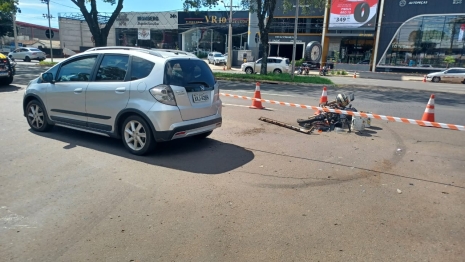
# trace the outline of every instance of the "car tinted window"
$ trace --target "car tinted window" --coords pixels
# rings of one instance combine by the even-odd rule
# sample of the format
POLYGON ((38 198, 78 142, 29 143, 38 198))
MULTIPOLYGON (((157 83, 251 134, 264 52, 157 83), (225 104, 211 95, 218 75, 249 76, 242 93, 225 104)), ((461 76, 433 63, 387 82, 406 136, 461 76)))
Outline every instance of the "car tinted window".
POLYGON ((155 63, 139 57, 133 56, 131 64, 131 80, 136 80, 144 78, 148 76, 151 72, 155 64, 155 63))
POLYGON ((261 59, 260 59, 256 61, 256 64, 261 64, 261 59))
POLYGON ((465 73, 465 69, 460 69, 458 73, 464 74, 465 73))
POLYGON ((275 63, 276 60, 271 58, 268 58, 267 61, 267 63, 275 63))
POLYGON ((128 68, 129 56, 125 55, 105 55, 98 69, 95 81, 124 81, 128 68))
POLYGON ((451 69, 447 71, 448 74, 455 73, 457 73, 457 70, 453 69, 451 69))
POLYGON ((215 79, 211 70, 207 64, 203 61, 199 60, 175 59, 173 60, 169 60, 165 65, 165 69, 164 84, 181 86, 185 87, 188 92, 193 91, 202 91, 196 89, 203 86, 212 90, 215 84, 215 79))
POLYGON ((220 54, 216 54, 213 56, 218 57, 222 57, 224 55, 220 54))
POLYGON ((65 64, 60 68, 56 81, 60 82, 75 81, 89 81, 91 76, 92 70, 96 61, 97 56, 86 56, 69 62, 65 64))
POLYGON ((275 59, 275 63, 281 63, 282 61, 282 59, 275 59))
POLYGON ((30 48, 29 50, 36 52, 41 52, 41 50, 34 48, 30 48))
POLYGON ((19 50, 21 51, 19 52, 27 52, 30 50, 23 48, 19 50))

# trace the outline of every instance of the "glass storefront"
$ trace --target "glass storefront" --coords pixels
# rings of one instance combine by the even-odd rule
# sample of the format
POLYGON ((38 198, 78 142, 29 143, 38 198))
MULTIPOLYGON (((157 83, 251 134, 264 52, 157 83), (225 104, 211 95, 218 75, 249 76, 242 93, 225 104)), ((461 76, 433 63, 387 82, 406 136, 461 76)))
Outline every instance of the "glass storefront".
POLYGON ((356 64, 369 64, 373 49, 374 40, 371 38, 348 37, 341 40, 339 57, 341 63, 356 64))
POLYGON ((135 46, 145 48, 150 48, 173 49, 180 49, 178 41, 178 30, 174 29, 168 29, 164 30, 156 29, 150 29, 150 40, 142 40, 138 39, 138 29, 135 28, 131 29, 116 28, 116 44, 119 46, 135 46))
POLYGON ((381 59, 379 65, 390 66, 419 67, 434 67, 443 68, 447 67, 447 63, 444 61, 445 57, 451 56, 455 59, 455 63, 448 65, 451 67, 465 67, 465 15, 444 15, 442 16, 423 16, 412 19, 401 26, 388 49, 381 59))

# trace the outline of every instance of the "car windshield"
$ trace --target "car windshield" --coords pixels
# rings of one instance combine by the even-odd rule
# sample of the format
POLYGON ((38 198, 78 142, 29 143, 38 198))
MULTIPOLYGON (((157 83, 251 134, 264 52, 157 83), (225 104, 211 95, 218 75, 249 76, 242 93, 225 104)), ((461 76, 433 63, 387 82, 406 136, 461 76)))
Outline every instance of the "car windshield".
POLYGON ((216 54, 213 56, 218 57, 223 57, 223 55, 221 54, 216 54))

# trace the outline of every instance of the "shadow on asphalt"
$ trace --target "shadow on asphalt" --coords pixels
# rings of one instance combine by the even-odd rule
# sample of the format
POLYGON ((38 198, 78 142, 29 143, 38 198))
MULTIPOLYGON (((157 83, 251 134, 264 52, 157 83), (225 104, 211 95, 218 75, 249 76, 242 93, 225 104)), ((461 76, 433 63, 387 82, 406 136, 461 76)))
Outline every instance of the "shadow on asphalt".
POLYGON ((152 165, 158 166, 195 173, 213 175, 219 174, 231 171, 246 164, 254 159, 254 153, 248 149, 209 138, 201 140, 194 138, 186 138, 158 144, 154 152, 146 156, 135 156, 126 151, 125 147, 120 140, 60 127, 54 127, 49 133, 40 133, 29 130, 33 134, 67 143, 63 148, 67 150, 71 150, 76 147, 83 147, 102 152, 130 159, 152 165))
MULTIPOLYGON (((328 99, 332 101, 338 93, 354 93, 356 103, 358 99, 371 99, 383 102, 383 103, 396 102, 417 102, 427 104, 431 94, 431 91, 414 90, 391 87, 368 86, 360 87, 350 85, 343 87, 328 87, 328 99)), ((299 86, 275 84, 265 84, 265 83, 260 86, 261 92, 276 93, 287 92, 317 98, 321 96, 322 89, 324 85, 314 86, 299 86)), ((465 94, 459 94, 443 92, 438 91, 434 92, 435 96, 435 104, 444 105, 465 105, 465 94)), ((220 88, 230 90, 242 90, 255 91, 255 83, 232 81, 220 81, 220 88)), ((267 99, 266 95, 262 94, 262 98, 267 99)), ((287 100, 284 102, 293 102, 287 100)))
POLYGON ((18 91, 22 88, 18 86, 16 86, 13 84, 14 85, 4 86, 0 86, 0 93, 5 92, 11 92, 18 91))

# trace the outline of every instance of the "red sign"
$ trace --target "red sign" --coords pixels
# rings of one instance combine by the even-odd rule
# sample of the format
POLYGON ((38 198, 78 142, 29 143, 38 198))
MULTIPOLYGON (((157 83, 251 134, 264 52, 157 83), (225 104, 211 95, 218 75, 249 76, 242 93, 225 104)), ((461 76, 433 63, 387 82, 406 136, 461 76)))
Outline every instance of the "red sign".
POLYGON ((374 29, 375 27, 378 9, 379 3, 378 5, 379 0, 333 0, 331 4, 329 24, 329 29, 352 30, 358 28, 365 30, 370 29, 374 29))

